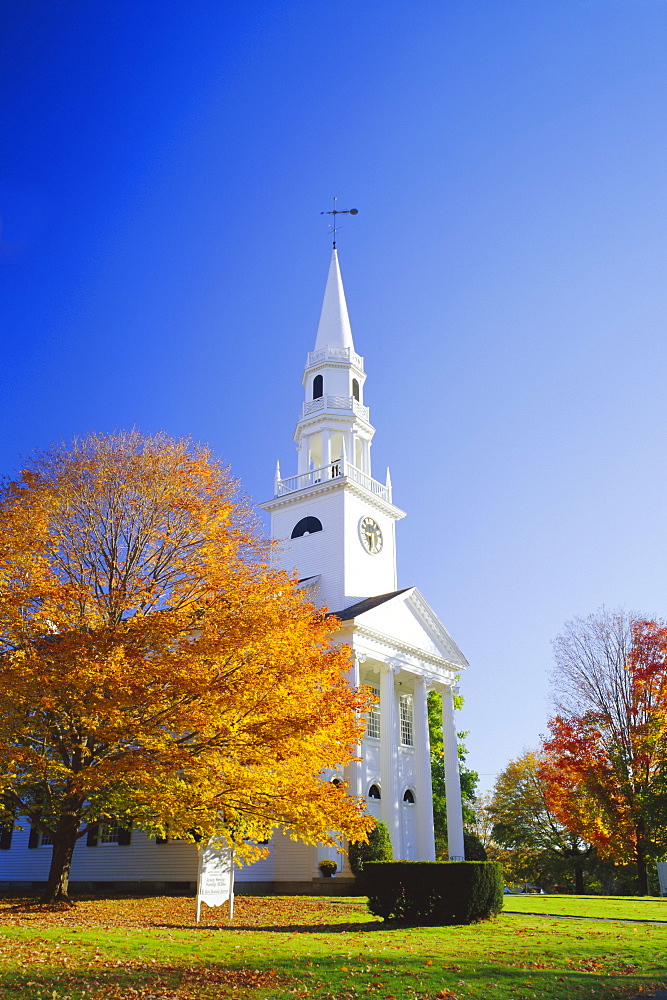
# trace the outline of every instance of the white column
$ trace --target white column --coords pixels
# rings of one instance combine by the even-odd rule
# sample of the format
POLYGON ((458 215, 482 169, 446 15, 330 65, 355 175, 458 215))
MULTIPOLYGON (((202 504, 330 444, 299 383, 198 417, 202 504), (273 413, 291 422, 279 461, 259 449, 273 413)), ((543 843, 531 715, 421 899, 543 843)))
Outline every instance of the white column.
MULTIPOLYGON (((360 759, 359 761, 351 761, 348 767, 349 790, 351 795, 358 797, 362 797, 366 794, 363 785, 363 775, 362 773, 363 763, 360 759)), ((360 687, 360 665, 366 659, 365 655, 353 653, 351 675, 351 685, 355 688, 360 687)), ((354 754, 357 758, 362 756, 362 749, 361 744, 357 744, 354 749, 354 754)))
POLYGON ((448 841, 448 851, 450 859, 465 859, 464 845, 459 767, 457 734, 455 725, 453 687, 444 688, 442 695, 445 779, 448 841))
POLYGON ((381 668, 380 685, 380 750, 382 818, 387 826, 391 839, 394 859, 402 858, 401 842, 400 805, 398 801, 398 743, 396 700, 394 680, 396 667, 386 662, 381 668))
MULTIPOLYGON (((329 431, 324 430, 321 432, 322 444, 322 466, 326 468, 331 465, 331 436, 329 431)), ((330 471, 325 474, 324 478, 330 478, 330 471)))
POLYGON ((426 683, 424 677, 418 677, 415 682, 414 693, 414 726, 415 744, 414 751, 416 796, 417 840, 418 860, 435 861, 435 853, 430 755, 430 748, 426 683))

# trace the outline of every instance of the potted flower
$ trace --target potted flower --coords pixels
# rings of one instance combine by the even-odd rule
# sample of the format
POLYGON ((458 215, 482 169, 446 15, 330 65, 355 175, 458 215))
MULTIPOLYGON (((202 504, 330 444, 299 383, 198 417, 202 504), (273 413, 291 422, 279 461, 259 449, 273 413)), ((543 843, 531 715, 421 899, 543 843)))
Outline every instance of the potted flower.
POLYGON ((330 877, 334 876, 337 870, 337 862, 330 860, 321 860, 318 866, 323 877, 330 877))

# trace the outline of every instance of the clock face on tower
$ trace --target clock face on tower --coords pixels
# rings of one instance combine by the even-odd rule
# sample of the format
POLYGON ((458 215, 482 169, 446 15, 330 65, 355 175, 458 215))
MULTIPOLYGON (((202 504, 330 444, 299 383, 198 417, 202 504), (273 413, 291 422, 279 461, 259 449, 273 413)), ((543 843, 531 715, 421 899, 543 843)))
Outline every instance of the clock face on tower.
POLYGON ((362 544, 368 553, 372 554, 376 554, 381 551, 383 543, 383 538, 381 530, 379 526, 375 520, 369 516, 366 516, 361 519, 359 526, 359 533, 362 544))

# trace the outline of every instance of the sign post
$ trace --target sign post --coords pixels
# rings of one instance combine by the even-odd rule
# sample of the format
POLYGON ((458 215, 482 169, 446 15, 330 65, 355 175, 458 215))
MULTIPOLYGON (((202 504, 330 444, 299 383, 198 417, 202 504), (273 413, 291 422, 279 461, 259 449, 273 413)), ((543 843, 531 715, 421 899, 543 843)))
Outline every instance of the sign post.
POLYGON ((667 896, 667 862, 658 862, 657 866, 659 885, 661 895, 667 896))
POLYGON ((199 865, 196 904, 196 922, 200 922, 201 904, 203 902, 212 907, 222 905, 225 901, 229 901, 229 919, 233 920, 234 898, 234 854, 232 849, 227 845, 220 847, 215 846, 210 842, 199 851, 199 865))

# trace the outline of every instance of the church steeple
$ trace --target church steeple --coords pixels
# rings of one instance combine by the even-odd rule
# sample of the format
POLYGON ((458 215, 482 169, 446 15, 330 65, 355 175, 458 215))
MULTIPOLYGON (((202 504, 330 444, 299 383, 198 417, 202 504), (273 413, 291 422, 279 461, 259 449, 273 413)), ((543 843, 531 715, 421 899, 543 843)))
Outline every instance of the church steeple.
POLYGON ((354 350, 352 335, 342 279, 336 249, 333 248, 315 345, 315 352, 327 346, 354 350))
POLYGON ((361 598, 396 590, 395 536, 394 521, 405 515, 393 505, 390 479, 384 484, 371 477, 371 442, 375 432, 364 401, 365 361, 355 350, 337 253, 334 247, 330 262, 314 351, 308 353, 302 382, 305 396, 294 434, 298 458, 296 475, 283 478, 279 466, 275 471, 274 498, 261 506, 272 515, 272 537, 281 542, 281 561, 287 569, 296 566, 300 577, 318 590, 311 598, 334 608, 345 607, 361 598))

